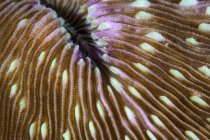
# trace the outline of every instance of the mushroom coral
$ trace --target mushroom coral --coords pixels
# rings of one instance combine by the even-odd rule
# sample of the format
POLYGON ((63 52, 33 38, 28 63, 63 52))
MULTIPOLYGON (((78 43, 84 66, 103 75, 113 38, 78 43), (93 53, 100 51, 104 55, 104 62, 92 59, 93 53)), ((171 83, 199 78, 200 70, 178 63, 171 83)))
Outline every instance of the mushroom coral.
POLYGON ((33 139, 54 140, 59 139, 70 140, 162 140, 185 140, 189 139, 196 140, 210 140, 210 0, 204 0, 82 0, 0 0, 0 140, 22 140, 33 139))

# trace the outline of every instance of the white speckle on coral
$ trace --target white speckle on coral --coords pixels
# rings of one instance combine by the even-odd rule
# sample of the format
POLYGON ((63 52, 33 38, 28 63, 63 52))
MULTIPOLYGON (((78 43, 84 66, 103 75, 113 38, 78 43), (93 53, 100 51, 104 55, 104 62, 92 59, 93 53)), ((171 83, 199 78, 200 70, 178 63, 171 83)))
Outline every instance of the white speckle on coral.
POLYGON ((75 117, 77 122, 79 122, 80 118, 80 108, 78 104, 75 106, 75 117))
POLYGON ((160 33, 156 32, 151 32, 147 34, 146 33, 146 37, 153 39, 160 42, 160 41, 164 41, 165 39, 160 33))
POLYGON ((209 5, 206 9, 205 13, 206 15, 210 15, 210 7, 209 5))
POLYGON ((206 121, 210 123, 210 118, 205 119, 208 120, 206 121))
POLYGON ((141 94, 132 86, 128 86, 128 90, 129 90, 131 94, 138 98, 141 98, 141 94))
POLYGON ((147 52, 152 53, 154 53, 156 50, 154 47, 149 44, 145 43, 141 44, 140 43, 140 47, 147 52))
POLYGON ((121 91, 123 87, 123 86, 116 78, 112 77, 111 76, 110 81, 111 83, 114 88, 119 92, 121 92, 121 91))
POLYGON ((25 97, 21 97, 23 98, 21 99, 19 104, 20 110, 20 112, 26 108, 26 98, 25 97))
POLYGON ((150 130, 146 130, 147 135, 150 139, 151 140, 157 140, 157 139, 154 135, 150 130))
POLYGON ((145 73, 146 73, 150 71, 147 67, 142 64, 138 63, 134 63, 135 68, 136 67, 141 71, 145 73))
POLYGON ((199 105, 205 107, 209 107, 209 104, 199 97, 197 96, 191 96, 190 99, 199 105))
POLYGON ((41 126, 41 131, 42 139, 45 140, 48 134, 48 132, 47 123, 45 121, 41 126))
POLYGON ((67 129, 63 135, 64 140, 71 140, 71 137, 69 129, 67 129))
POLYGON ((130 6, 135 7, 148 7, 152 4, 147 0, 137 0, 129 4, 130 6))
POLYGON ((161 96, 159 97, 161 101, 167 105, 171 106, 175 105, 170 101, 170 99, 165 96, 161 96))
POLYGON ((173 69, 170 69, 169 71, 171 75, 172 75, 176 78, 180 80, 184 80, 185 78, 183 74, 177 70, 173 69))
POLYGON ((100 25, 99 23, 98 30, 105 30, 111 28, 111 26, 110 22, 102 22, 100 25))
POLYGON ((97 105, 97 109, 99 113, 102 118, 105 116, 104 112, 104 108, 101 102, 98 100, 97 103, 96 107, 97 105))
POLYGON ((15 60, 11 62, 9 69, 7 72, 7 74, 12 72, 17 68, 18 60, 19 59, 15 59, 15 60))
POLYGON ((26 26, 28 23, 29 22, 28 19, 24 19, 22 20, 18 23, 17 28, 18 30, 26 26))
POLYGON ((151 117, 154 122, 155 123, 159 126, 164 127, 165 127, 165 126, 162 121, 158 118, 159 117, 155 115, 151 115, 151 117))
POLYGON ((196 0, 181 0, 179 4, 181 6, 194 6, 198 4, 198 1, 196 0))
POLYGON ((197 136, 196 134, 191 131, 187 131, 189 130, 185 131, 185 134, 192 140, 200 140, 197 136))
POLYGON ((148 20, 152 18, 153 16, 153 15, 147 12, 141 11, 139 12, 135 15, 135 17, 136 19, 141 20, 148 20))
POLYGON ((124 136, 124 140, 130 140, 130 137, 126 135, 124 136))
POLYGON ((199 70, 199 71, 207 76, 209 76, 210 78, 210 70, 207 66, 203 66, 197 69, 199 70))
POLYGON ((46 55, 46 52, 45 51, 41 52, 41 53, 38 58, 38 64, 41 64, 44 59, 46 55))
POLYGON ((15 85, 12 85, 10 93, 10 98, 13 98, 15 95, 17 91, 17 84, 13 84, 15 85))
POLYGON ((125 106, 124 109, 124 110, 129 121, 130 121, 134 124, 136 124, 136 121, 135 114, 129 107, 125 106))
POLYGON ((62 78, 62 86, 65 87, 66 87, 66 86, 68 82, 68 73, 67 69, 63 71, 62 78))
POLYGON ((53 70, 55 68, 57 59, 55 58, 54 58, 51 64, 50 69, 53 70))
POLYGON ((30 139, 34 139, 35 136, 37 132, 38 123, 37 122, 33 122, 35 123, 32 123, 29 129, 29 131, 30 139))
POLYGON ((205 23, 201 23, 198 27, 198 31, 199 29, 200 31, 210 33, 210 24, 205 23))
POLYGON ((94 124, 92 120, 90 121, 89 122, 89 129, 91 134, 94 139, 96 135, 96 132, 94 124))
POLYGON ((198 41, 193 38, 186 38, 186 42, 187 42, 193 45, 199 45, 199 42, 196 42, 198 41))

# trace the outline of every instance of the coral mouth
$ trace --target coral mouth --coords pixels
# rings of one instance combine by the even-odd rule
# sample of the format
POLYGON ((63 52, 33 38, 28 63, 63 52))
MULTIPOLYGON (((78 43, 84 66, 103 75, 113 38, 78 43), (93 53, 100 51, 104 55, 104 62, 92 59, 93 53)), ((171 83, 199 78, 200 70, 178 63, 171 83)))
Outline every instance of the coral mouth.
POLYGON ((78 6, 78 1, 73 1, 68 4, 75 5, 75 7, 71 9, 67 9, 62 3, 54 4, 49 1, 45 0, 41 0, 40 3, 42 5, 55 11, 57 15, 58 18, 62 18, 64 20, 63 21, 62 25, 71 36, 71 40, 68 41, 71 42, 75 45, 74 46, 78 45, 79 47, 79 51, 80 57, 84 58, 83 59, 87 57, 91 59, 92 64, 95 66, 102 66, 99 62, 103 54, 102 49, 103 46, 99 46, 91 36, 91 34, 93 31, 90 24, 87 20, 86 18, 87 14, 87 9, 86 7, 78 6))

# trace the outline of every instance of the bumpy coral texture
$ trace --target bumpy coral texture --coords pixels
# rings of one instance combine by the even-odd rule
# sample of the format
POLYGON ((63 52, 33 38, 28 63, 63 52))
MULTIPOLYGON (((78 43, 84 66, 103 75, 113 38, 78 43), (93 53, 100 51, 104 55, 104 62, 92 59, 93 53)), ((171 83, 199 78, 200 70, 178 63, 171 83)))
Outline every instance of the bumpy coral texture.
POLYGON ((206 140, 210 139, 210 0, 204 0, 86 0, 47 0, 43 1, 35 0, 0 0, 0 140, 26 140, 30 139, 57 140, 138 140, 206 140))

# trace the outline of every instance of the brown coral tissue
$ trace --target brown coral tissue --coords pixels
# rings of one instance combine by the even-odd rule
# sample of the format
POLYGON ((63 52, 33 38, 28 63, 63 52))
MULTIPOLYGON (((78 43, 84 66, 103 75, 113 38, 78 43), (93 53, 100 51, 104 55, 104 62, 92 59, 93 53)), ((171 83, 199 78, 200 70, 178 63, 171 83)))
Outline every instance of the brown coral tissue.
POLYGON ((0 140, 210 140, 210 0, 0 0, 0 140))

